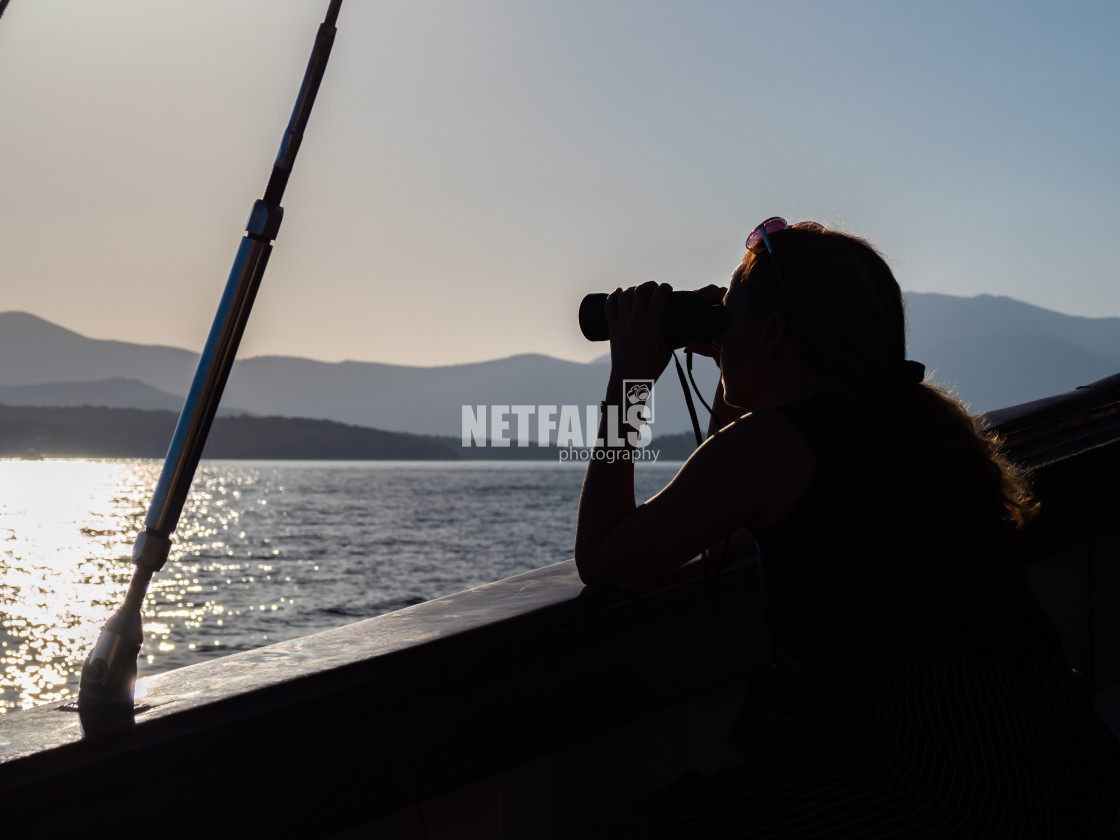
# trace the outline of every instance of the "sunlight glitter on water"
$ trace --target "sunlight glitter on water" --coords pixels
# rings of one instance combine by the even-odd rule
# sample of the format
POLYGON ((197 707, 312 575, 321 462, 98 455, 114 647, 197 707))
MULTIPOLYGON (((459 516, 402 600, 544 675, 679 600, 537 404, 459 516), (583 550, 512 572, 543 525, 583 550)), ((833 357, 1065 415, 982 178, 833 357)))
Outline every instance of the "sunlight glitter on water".
MULTIPOLYGON (((132 570, 130 559, 135 535, 139 533, 160 465, 150 461, 59 460, 39 461, 0 460, 0 713, 65 698, 73 693, 82 660, 105 620, 122 601, 132 570)), ((203 547, 232 552, 220 535, 238 518, 236 510, 224 516, 220 511, 224 487, 203 469, 189 498, 181 536, 173 547, 170 566, 152 582, 144 611, 145 641, 140 660, 141 674, 177 648, 171 637, 174 628, 199 629, 207 617, 226 613, 221 605, 202 597, 197 558, 187 555, 203 547)), ((241 564, 228 564, 240 577, 241 564)), ((221 647, 221 639, 213 638, 213 647, 221 647)))
POLYGON ((23 707, 66 697, 74 661, 80 662, 114 604, 121 601, 130 575, 130 564, 121 561, 132 553, 129 533, 143 514, 143 496, 150 491, 152 467, 141 463, 57 460, 57 461, 0 461, 0 671, 0 709, 23 707))
MULTIPOLYGON (((583 467, 554 463, 420 462, 201 462, 176 531, 169 561, 151 582, 142 612, 145 636, 138 663, 140 677, 347 624, 569 558, 583 467)), ((121 602, 132 572, 130 556, 161 466, 155 461, 62 460, 0 461, 0 713, 63 699, 76 692, 81 664, 101 625, 121 602)), ((638 470, 637 481, 644 498, 662 488, 674 469, 661 464, 638 470)))

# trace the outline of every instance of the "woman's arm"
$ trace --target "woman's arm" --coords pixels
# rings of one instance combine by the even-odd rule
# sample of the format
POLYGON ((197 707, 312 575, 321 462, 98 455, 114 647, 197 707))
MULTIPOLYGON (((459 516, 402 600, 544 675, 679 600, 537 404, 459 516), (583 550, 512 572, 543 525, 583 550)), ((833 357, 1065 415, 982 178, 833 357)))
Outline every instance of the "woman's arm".
MULTIPOLYGON (((800 496, 810 480, 815 463, 803 440, 781 410, 742 416, 706 441, 690 458, 666 488, 643 505, 635 505, 633 480, 635 439, 611 442, 612 412, 624 437, 626 424, 618 421, 628 402, 622 388, 625 379, 657 380, 672 354, 661 341, 661 323, 670 288, 649 283, 634 289, 616 290, 607 298, 606 315, 611 337, 612 368, 598 434, 604 445, 596 446, 589 461, 578 510, 575 545, 576 564, 584 583, 598 585, 623 583, 658 574, 682 564, 743 525, 766 524, 784 514, 800 496)), ((720 391, 716 402, 727 411, 720 391)))
POLYGON ((592 462, 589 466, 577 516, 576 561, 582 580, 589 585, 621 584, 656 575, 680 565, 742 526, 771 524, 786 514, 801 496, 811 479, 816 462, 799 434, 782 411, 767 411, 740 418, 703 443, 662 491, 641 506, 633 504, 633 462, 592 462))
POLYGON ((656 381, 668 363, 670 352, 661 340, 661 329, 666 301, 672 288, 666 284, 647 283, 636 288, 615 290, 607 298, 605 312, 610 333, 612 365, 595 445, 592 451, 584 481, 577 518, 575 553, 578 566, 581 558, 587 558, 619 520, 634 510, 633 456, 639 441, 627 432, 636 432, 625 421, 627 402, 622 386, 626 379, 656 381))
POLYGON ((588 583, 588 577, 584 573, 587 559, 604 540, 617 523, 635 510, 633 453, 637 450, 627 439, 622 446, 608 446, 610 433, 622 431, 617 420, 612 422, 611 416, 620 417, 624 400, 621 379, 612 374, 608 384, 596 440, 604 443, 593 448, 582 487, 578 511, 575 544, 575 557, 583 579, 588 583))

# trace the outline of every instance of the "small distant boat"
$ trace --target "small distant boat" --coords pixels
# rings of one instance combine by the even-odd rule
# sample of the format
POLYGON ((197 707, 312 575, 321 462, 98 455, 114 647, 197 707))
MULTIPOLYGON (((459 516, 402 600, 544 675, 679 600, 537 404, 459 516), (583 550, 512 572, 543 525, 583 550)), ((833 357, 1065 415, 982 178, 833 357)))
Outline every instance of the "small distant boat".
MULTIPOLYGON (((0 793, 7 836, 68 836, 101 824, 181 836, 241 831, 303 837, 597 837, 625 804, 670 782, 685 770, 711 770, 733 759, 724 738, 755 677, 769 666, 770 655, 757 610, 758 580, 753 558, 743 556, 712 581, 697 564, 639 594, 609 596, 583 589, 570 561, 326 632, 183 668, 139 681, 135 725, 117 733, 84 738, 78 715, 52 704, 0 717, 0 793)), ((1023 530, 1019 545, 1029 578, 1062 635, 1071 664, 1086 676, 1105 720, 1120 729, 1120 561, 1115 513, 1120 503, 1120 374, 1071 392, 990 413, 987 418, 1005 435, 1012 458, 1033 468, 1043 511, 1023 530)))

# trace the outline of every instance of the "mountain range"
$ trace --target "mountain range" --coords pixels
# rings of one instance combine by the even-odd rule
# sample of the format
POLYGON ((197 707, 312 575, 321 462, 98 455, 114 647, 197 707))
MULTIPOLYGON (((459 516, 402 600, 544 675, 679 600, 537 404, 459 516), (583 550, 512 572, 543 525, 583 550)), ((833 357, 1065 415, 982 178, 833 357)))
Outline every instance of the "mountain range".
MULTIPOLYGON (((603 358, 590 363, 570 362, 542 355, 526 354, 479 363, 426 367, 360 362, 326 363, 303 358, 265 356, 237 360, 223 399, 223 413, 310 418, 384 430, 460 438, 465 406, 477 415, 479 406, 595 406, 601 397, 608 369, 603 358)), ((911 293, 907 296, 910 356, 926 364, 931 379, 954 390, 976 413, 1059 393, 1120 370, 1120 319, 1068 316, 1008 298, 985 295, 969 298, 930 293, 911 293)), ((179 411, 197 364, 197 354, 178 348, 88 338, 27 313, 0 312, 0 404, 15 406, 88 406, 179 411)), ((691 424, 671 364, 655 392, 655 436, 687 431, 691 424)), ((708 359, 697 359, 695 377, 706 400, 719 374, 708 359)), ((515 436, 516 422, 511 414, 509 436, 515 436)), ((536 437, 535 416, 530 435, 536 437)))

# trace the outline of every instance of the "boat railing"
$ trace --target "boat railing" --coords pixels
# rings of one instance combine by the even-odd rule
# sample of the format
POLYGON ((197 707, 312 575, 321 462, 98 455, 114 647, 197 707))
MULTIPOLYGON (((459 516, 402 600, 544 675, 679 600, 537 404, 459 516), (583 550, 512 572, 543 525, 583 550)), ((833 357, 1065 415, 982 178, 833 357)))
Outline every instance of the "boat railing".
POLYGON ((1004 439, 1009 452, 1015 460, 1034 468, 1099 444, 1107 444, 1120 437, 1120 374, 1116 374, 1065 393, 990 412, 983 416, 989 426, 998 430, 1004 439))

